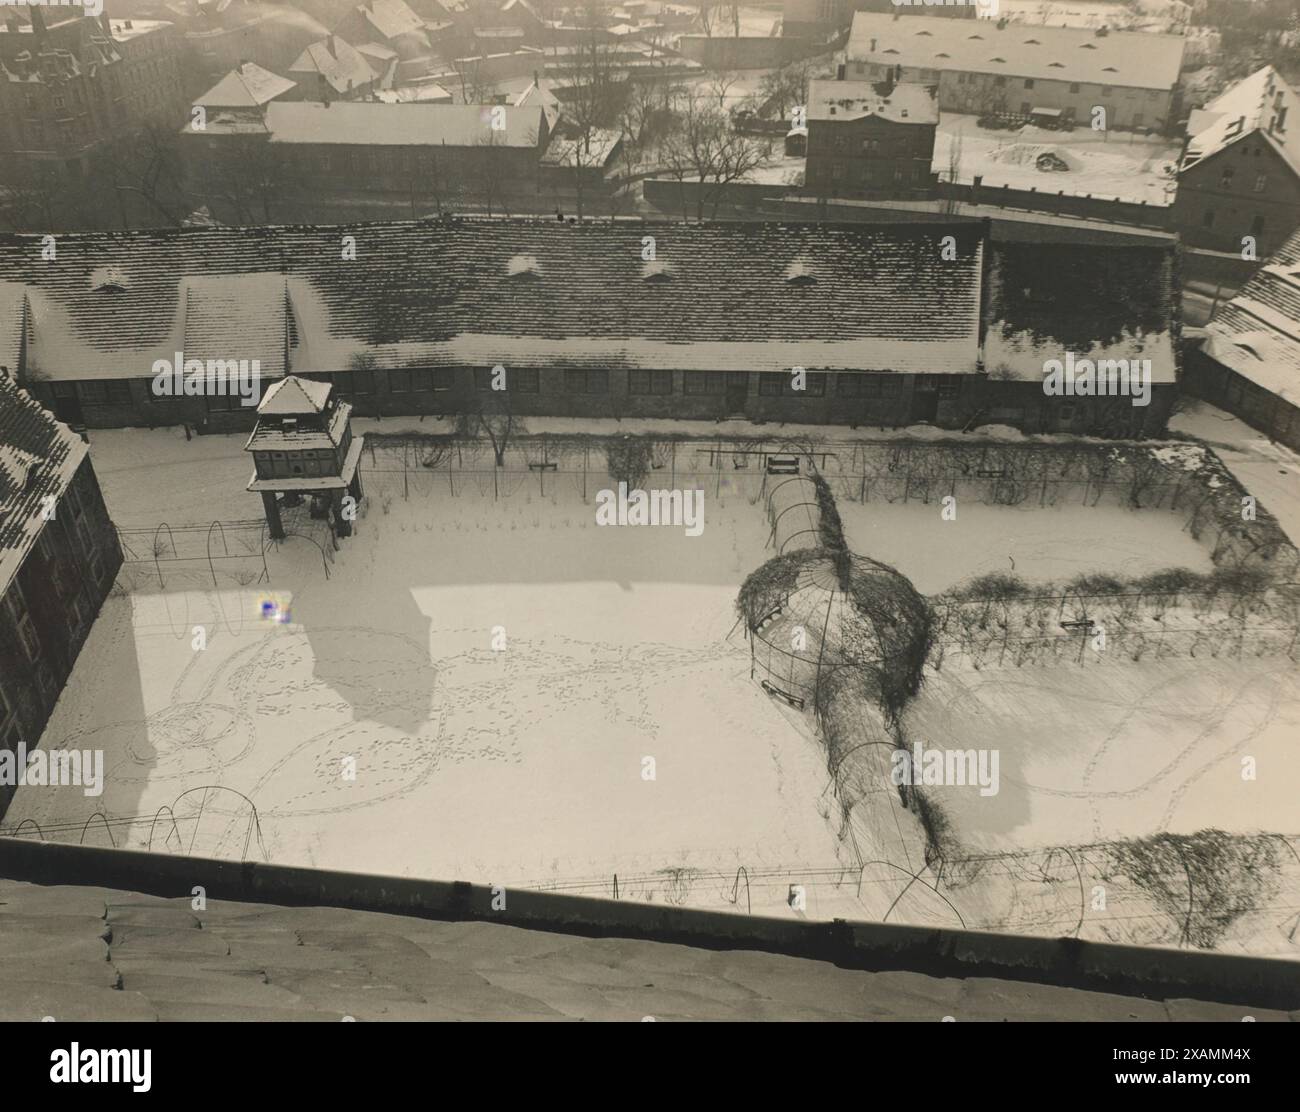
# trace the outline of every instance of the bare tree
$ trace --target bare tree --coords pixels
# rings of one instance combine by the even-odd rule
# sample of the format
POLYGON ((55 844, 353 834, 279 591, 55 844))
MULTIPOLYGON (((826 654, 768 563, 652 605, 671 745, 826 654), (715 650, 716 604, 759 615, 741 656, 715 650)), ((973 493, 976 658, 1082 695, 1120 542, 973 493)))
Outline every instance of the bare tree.
POLYGON ((683 218, 688 219, 685 183, 692 180, 696 184, 695 219, 703 221, 706 203, 711 205, 711 216, 715 217, 729 185, 743 179, 755 170, 771 164, 771 143, 735 133, 726 114, 693 92, 683 97, 675 127, 663 144, 662 151, 665 167, 679 183, 683 205, 683 218))

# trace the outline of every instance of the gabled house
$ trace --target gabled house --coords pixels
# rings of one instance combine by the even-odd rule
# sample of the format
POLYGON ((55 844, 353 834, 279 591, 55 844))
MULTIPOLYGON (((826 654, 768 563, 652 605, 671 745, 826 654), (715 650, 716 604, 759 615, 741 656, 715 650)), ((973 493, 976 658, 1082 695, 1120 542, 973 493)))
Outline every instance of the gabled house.
POLYGON ((1174 217, 1183 240, 1195 246, 1241 254, 1249 248, 1249 257, 1262 259, 1283 245, 1300 224, 1300 97, 1271 66, 1265 66, 1191 114, 1188 124, 1189 138, 1181 161, 1174 217))
MULTIPOLYGON (((360 51, 338 35, 330 36, 310 45, 295 61, 288 71, 302 86, 305 96, 310 99, 364 99, 380 88, 386 88, 381 76, 386 74, 390 85, 395 66, 391 63, 375 69, 360 51)), ((387 48, 378 48, 386 51, 395 58, 387 48)))

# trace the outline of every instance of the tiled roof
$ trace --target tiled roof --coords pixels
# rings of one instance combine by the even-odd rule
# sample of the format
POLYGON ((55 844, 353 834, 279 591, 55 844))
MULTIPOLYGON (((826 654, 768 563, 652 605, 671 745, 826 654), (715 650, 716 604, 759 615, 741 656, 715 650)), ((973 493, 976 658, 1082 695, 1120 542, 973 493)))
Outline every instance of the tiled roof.
POLYGON ((514 148, 536 148, 541 134, 542 108, 429 103, 389 104, 371 101, 336 102, 328 106, 315 101, 275 102, 267 107, 265 121, 273 143, 334 144, 416 147, 421 146, 475 147, 490 145, 514 148), (499 130, 492 128, 494 110, 505 125, 499 130))
POLYGON ((251 62, 245 62, 227 74, 214 86, 193 102, 208 108, 256 108, 264 105, 296 87, 295 82, 277 75, 251 62))
POLYGON ((992 22, 909 15, 899 18, 887 13, 856 12, 846 52, 850 62, 867 62, 951 71, 962 71, 1146 89, 1171 90, 1178 79, 1186 40, 1180 35, 1114 31, 1101 37, 1090 29, 1034 26, 1014 22, 1001 27, 992 22))
POLYGON ((1151 359, 1152 383, 1169 384, 1178 380, 1173 310, 1178 296, 1174 270, 1175 249, 1171 246, 1130 246, 1026 243, 995 241, 989 245, 991 256, 984 355, 985 369, 996 376, 1003 367, 1019 380, 1042 381, 1045 360, 1063 360, 1068 352, 1080 359, 1151 359))
POLYGON ((58 500, 87 453, 86 445, 16 384, 9 375, 0 375, 0 597, 4 594, 45 523, 42 514, 47 496, 58 500))
POLYGON ((1188 124, 1190 139, 1180 169, 1186 170, 1245 138, 1256 135, 1275 150, 1296 174, 1300 177, 1300 97, 1271 66, 1265 66, 1229 89, 1202 108, 1193 112, 1188 124), (1280 129, 1270 126, 1276 120, 1283 125, 1280 129))
POLYGON ((283 364, 283 337, 289 336, 289 369, 300 374, 346 370, 358 354, 372 356, 375 366, 574 366, 757 370, 810 368, 971 374, 978 369, 980 281, 983 248, 980 225, 866 225, 723 223, 701 226, 633 221, 560 225, 553 220, 464 219, 327 227, 266 227, 72 234, 62 237, 57 261, 42 262, 39 236, 0 236, 0 269, 26 284, 31 308, 27 360, 55 379, 116 378, 148 375, 153 360, 183 349, 188 358, 261 358, 264 371, 283 364), (654 236, 657 259, 671 265, 669 281, 646 281, 642 255, 644 236, 654 236), (120 268, 126 285, 109 290, 92 288, 89 276, 107 266, 120 268), (344 235, 356 236, 356 260, 341 260, 344 235), (956 259, 942 259, 941 236, 954 236, 956 259), (509 264, 519 256, 538 260, 525 274, 509 264), (797 282, 788 273, 796 259, 803 267, 797 282), (195 305, 203 295, 214 299, 209 310, 195 305))
MULTIPOLYGON (((604 1020, 861 1020, 970 1021, 1038 1020, 1184 1022, 1295 1021, 1300 1013, 1187 999, 1185 992, 1140 995, 1117 985, 1112 991, 1063 987, 1035 974, 1036 941, 1003 936, 999 952, 1024 959, 1027 969, 1017 981, 987 975, 941 976, 925 970, 932 951, 945 943, 964 953, 964 937, 936 933, 894 942, 900 957, 880 972, 843 968, 829 961, 746 948, 742 917, 732 947, 716 949, 680 942, 640 938, 592 937, 483 921, 450 921, 332 906, 289 906, 212 898, 197 912, 189 895, 173 899, 116 888, 0 880, 0 926, 22 957, 0 982, 0 1021, 31 1022, 46 1014, 67 1021, 297 1021, 604 1020)), ((1144 962, 1158 975, 1165 952, 1152 949, 1144 962)), ((890 925, 844 924, 846 930, 889 932, 890 925)), ((1179 954, 1210 964, 1222 956, 1179 954)), ((1141 1031, 1132 1040, 1155 1041, 1141 1031)))
POLYGON ((915 84, 879 85, 869 81, 817 79, 810 81, 807 98, 807 118, 811 120, 856 120, 871 116, 890 121, 924 124, 936 124, 940 118, 934 87, 915 84))
POLYGON ((1270 392, 1286 399, 1294 405, 1300 405, 1300 232, 1296 232, 1256 273, 1233 300, 1219 308, 1206 328, 1205 352, 1224 365, 1270 392))

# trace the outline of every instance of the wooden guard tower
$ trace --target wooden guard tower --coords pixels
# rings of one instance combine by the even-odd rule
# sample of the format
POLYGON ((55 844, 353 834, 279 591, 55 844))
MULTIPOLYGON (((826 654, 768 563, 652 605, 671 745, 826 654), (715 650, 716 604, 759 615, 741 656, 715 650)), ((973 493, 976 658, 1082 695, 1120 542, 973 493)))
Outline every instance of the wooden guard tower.
POLYGON ((258 421, 243 450, 253 453, 256 469, 247 489, 261 494, 271 536, 277 540, 285 537, 280 511, 279 494, 295 501, 305 495, 311 496, 323 514, 330 518, 337 536, 348 536, 352 533, 351 516, 342 512, 345 493, 359 503, 363 493, 358 468, 364 437, 353 438, 350 426, 351 404, 333 398, 332 385, 290 375, 271 385, 258 406, 258 421))

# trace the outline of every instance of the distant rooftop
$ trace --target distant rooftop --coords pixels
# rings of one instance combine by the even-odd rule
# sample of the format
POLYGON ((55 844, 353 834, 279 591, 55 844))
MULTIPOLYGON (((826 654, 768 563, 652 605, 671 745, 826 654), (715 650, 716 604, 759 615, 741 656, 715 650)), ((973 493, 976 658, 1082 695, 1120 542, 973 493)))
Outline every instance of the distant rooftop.
POLYGON ((1088 29, 1011 23, 1002 27, 986 21, 907 15, 900 18, 887 13, 855 12, 846 55, 851 62, 894 64, 945 71, 964 71, 1132 88, 1171 90, 1178 80, 1185 43, 1184 36, 1143 32, 1113 32, 1103 35, 1088 29))
POLYGON ((277 75, 251 62, 244 62, 225 76, 194 102, 209 109, 230 108, 259 108, 296 87, 296 82, 277 75))
POLYGON ((934 87, 916 84, 879 84, 868 81, 816 79, 809 83, 807 102, 807 119, 812 120, 855 120, 872 117, 895 122, 937 124, 940 117, 934 87))

